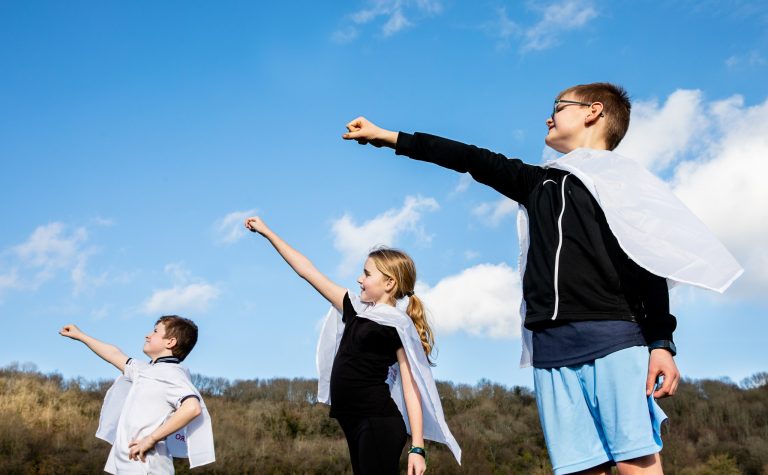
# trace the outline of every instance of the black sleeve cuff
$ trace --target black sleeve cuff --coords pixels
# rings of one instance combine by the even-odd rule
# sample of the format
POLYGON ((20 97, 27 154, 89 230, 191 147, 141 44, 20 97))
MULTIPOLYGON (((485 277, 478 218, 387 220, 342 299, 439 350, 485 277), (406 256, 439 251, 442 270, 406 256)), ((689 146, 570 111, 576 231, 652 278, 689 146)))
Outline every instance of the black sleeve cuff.
POLYGON ((658 340, 651 342, 648 346, 649 351, 656 349, 664 349, 670 352, 672 356, 676 356, 677 352, 676 346, 672 340, 658 340))
POLYGON ((412 149, 412 143, 414 138, 412 134, 400 131, 398 134, 395 150, 396 155, 401 155, 410 156, 410 152, 412 149))
POLYGON ((190 398, 194 398, 200 401, 200 399, 197 395, 191 394, 186 396, 185 396, 180 400, 179 405, 180 406, 186 400, 190 398))

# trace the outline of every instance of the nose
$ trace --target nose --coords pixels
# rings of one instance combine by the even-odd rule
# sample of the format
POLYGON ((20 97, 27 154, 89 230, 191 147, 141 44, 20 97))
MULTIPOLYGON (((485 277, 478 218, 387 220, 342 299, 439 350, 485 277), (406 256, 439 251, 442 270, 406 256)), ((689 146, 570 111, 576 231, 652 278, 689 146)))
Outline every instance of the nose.
POLYGON ((554 126, 554 118, 551 116, 546 119, 545 124, 548 126, 546 127, 554 126))

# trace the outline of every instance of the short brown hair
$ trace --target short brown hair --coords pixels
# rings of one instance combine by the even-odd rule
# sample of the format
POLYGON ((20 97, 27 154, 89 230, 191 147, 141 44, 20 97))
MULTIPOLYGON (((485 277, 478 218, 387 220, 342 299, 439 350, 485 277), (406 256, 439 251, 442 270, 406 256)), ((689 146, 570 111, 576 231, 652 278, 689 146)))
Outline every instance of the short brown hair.
POLYGON ((198 336, 198 327, 192 320, 175 315, 168 315, 160 317, 155 324, 163 323, 165 330, 165 338, 176 338, 176 344, 171 350, 173 355, 183 361, 195 346, 198 336))
POLYGON ((605 138, 608 149, 612 150, 617 147, 625 135, 629 126, 631 106, 629 96, 625 89, 620 86, 609 83, 592 83, 569 87, 560 93, 557 98, 561 98, 567 94, 573 94, 581 101, 590 103, 599 102, 603 104, 606 123, 606 131, 605 138))

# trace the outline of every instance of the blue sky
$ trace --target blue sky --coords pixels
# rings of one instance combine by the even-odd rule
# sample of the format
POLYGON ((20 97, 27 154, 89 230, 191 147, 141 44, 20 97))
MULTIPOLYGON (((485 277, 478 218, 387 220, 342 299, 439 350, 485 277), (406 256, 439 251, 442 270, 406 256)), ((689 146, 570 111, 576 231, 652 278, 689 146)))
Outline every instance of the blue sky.
POLYGON ((745 268, 745 275, 724 295, 682 288, 672 291, 672 311, 678 318, 678 364, 684 376, 740 379, 768 368, 764 292, 768 288, 767 217, 768 188, 760 182, 768 170, 768 7, 765 2, 729 1, 604 2, 580 0, 528 2, 378 1, 355 3, 297 2, 0 2, 0 220, 0 317, 5 328, 0 363, 34 362, 42 371, 105 379, 115 372, 79 345, 56 334, 66 322, 139 356, 144 337, 160 314, 177 312, 198 322, 202 337, 186 364, 197 373, 230 378, 313 377, 316 335, 327 304, 289 269, 264 240, 238 229, 244 215, 256 213, 339 283, 353 288, 366 249, 378 244, 398 245, 411 253, 419 270, 419 292, 430 305, 438 337, 436 378, 472 384, 483 378, 510 385, 532 385, 530 370, 519 370, 517 247, 514 203, 456 173, 341 140, 345 124, 360 114, 389 129, 430 132, 469 142, 535 163, 555 155, 542 143, 553 97, 569 85, 604 80, 624 84, 635 100, 630 131, 620 150, 659 174, 726 244, 745 268))

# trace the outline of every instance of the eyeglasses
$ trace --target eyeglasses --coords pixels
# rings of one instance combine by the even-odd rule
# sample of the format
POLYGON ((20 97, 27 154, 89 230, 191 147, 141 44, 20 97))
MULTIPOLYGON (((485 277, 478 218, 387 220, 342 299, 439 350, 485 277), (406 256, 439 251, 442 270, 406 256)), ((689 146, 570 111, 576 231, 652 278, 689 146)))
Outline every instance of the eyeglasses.
MULTIPOLYGON (((558 107, 559 104, 573 104, 585 106, 590 106, 595 103, 588 103, 576 101, 559 99, 554 101, 553 109, 551 116, 552 121, 554 122, 554 117, 557 112, 559 112, 558 107)), ((600 112, 600 117, 605 117, 604 112, 600 112)))

